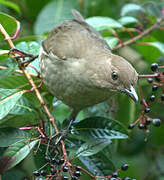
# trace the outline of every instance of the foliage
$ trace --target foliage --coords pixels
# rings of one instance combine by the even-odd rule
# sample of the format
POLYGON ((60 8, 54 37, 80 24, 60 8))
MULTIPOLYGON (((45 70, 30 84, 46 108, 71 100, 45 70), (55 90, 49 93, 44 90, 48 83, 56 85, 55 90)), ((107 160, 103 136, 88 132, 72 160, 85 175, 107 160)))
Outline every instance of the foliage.
MULTIPOLYGON (((41 42, 47 35, 54 25, 61 23, 64 20, 72 18, 71 9, 75 8, 81 11, 88 23, 100 32, 111 48, 117 53, 129 60, 136 69, 139 74, 145 73, 150 74, 150 66, 153 62, 157 62, 160 66, 164 65, 164 24, 161 24, 161 28, 157 28, 145 36, 122 48, 117 48, 122 42, 126 42, 134 37, 139 35, 154 24, 164 13, 164 3, 161 1, 135 0, 137 1, 119 1, 97 0, 90 1, 88 0, 70 1, 58 0, 37 1, 27 0, 22 1, 14 0, 13 2, 0 0, 0 6, 3 12, 0 12, 0 22, 10 36, 13 36, 17 27, 17 18, 20 22, 22 27, 20 35, 14 42, 19 50, 29 53, 37 55, 39 52, 41 42)), ((163 180, 163 164, 164 160, 163 151, 163 139, 164 125, 157 128, 151 126, 149 134, 136 128, 131 131, 126 127, 137 119, 142 108, 140 104, 136 104, 127 97, 121 94, 117 98, 113 103, 109 102, 105 102, 83 110, 79 113, 73 126, 65 141, 66 149, 69 157, 74 164, 79 165, 83 168, 94 174, 94 170, 101 176, 106 176, 120 168, 123 163, 128 162, 131 166, 127 172, 119 172, 123 176, 129 176, 137 179, 154 180, 163 180)), ((2 177, 8 177, 12 180, 11 174, 18 171, 18 165, 24 168, 24 171, 19 167, 20 178, 25 177, 32 178, 33 167, 38 169, 46 163, 45 157, 48 150, 44 145, 50 143, 47 141, 40 145, 45 134, 40 134, 40 130, 38 124, 44 120, 44 130, 48 137, 54 137, 55 133, 53 128, 49 121, 43 108, 33 92, 30 91, 31 87, 25 77, 19 72, 19 68, 15 59, 7 56, 5 50, 9 50, 8 45, 4 42, 4 38, 0 32, 0 139, 0 149, 1 153, 0 166, 0 173, 4 173, 2 177), (37 153, 32 153, 36 150, 37 153)), ((65 129, 71 110, 64 104, 53 98, 44 84, 39 90, 45 101, 52 113, 60 130, 65 129)), ((150 105, 151 110, 150 113, 151 117, 164 120, 163 105, 163 101, 159 97, 164 93, 163 89, 153 93, 156 97, 155 101, 150 105)), ((38 59, 29 64, 36 67, 27 67, 28 73, 32 74, 34 82, 39 86, 40 80, 37 76, 37 69, 39 72, 38 59)), ((140 85, 143 91, 143 95, 147 101, 152 93, 150 85, 146 80, 140 80, 140 85)), ((92 179, 84 173, 83 173, 80 179, 92 179)), ((52 159, 58 149, 53 152, 48 154, 52 159)), ((46 171, 51 171, 47 167, 46 171)))

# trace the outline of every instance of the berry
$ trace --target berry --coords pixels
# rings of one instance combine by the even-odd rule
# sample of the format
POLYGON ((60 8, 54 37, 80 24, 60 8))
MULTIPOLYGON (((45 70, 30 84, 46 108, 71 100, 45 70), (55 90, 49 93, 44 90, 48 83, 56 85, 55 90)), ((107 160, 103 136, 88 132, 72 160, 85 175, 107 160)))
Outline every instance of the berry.
POLYGON ((130 180, 132 179, 128 177, 124 177, 123 180, 130 180))
POLYGON ((68 170, 68 166, 64 166, 63 168, 63 172, 67 172, 68 170))
POLYGON ((51 162, 51 158, 49 156, 45 156, 46 163, 47 162, 51 162))
POLYGON ((162 94, 161 97, 161 101, 164 101, 164 94, 162 94))
POLYGON ((36 176, 40 176, 39 170, 38 172, 37 170, 33 172, 33 175, 36 176))
POLYGON ((131 123, 130 125, 129 123, 128 129, 133 129, 135 125, 136 124, 131 123))
POLYGON ((121 170, 126 171, 128 169, 129 165, 128 164, 124 164, 121 166, 121 170))
POLYGON ((152 63, 151 65, 151 69, 153 72, 157 70, 158 68, 158 64, 156 63, 152 63))
POLYGON ((60 164, 63 164, 65 160, 63 159, 65 158, 61 158, 59 161, 60 164))
POLYGON ((69 178, 67 176, 63 176, 62 180, 63 179, 64 180, 68 180, 69 178))
POLYGON ((57 159, 55 158, 56 157, 52 158, 51 162, 54 164, 57 163, 57 159))
POLYGON ((142 123, 141 122, 138 126, 139 129, 144 129, 145 127, 146 126, 142 123))
POLYGON ((40 174, 43 176, 46 176, 47 172, 44 170, 42 170, 40 174))
POLYGON ((154 101, 155 100, 155 96, 153 95, 151 95, 149 99, 151 100, 149 101, 154 101))
POLYGON ((156 81, 160 82, 161 81, 160 77, 158 73, 155 73, 153 74, 157 76, 155 77, 156 81))
POLYGON ((112 173, 112 177, 117 178, 118 177, 118 173, 117 172, 113 172, 115 173, 112 173))
POLYGON ((77 177, 80 177, 81 176, 81 172, 79 171, 77 171, 73 174, 77 177))
POLYGON ((147 126, 148 125, 152 122, 152 119, 148 117, 148 119, 147 117, 145 122, 147 126))
POLYGON ((158 86, 157 85, 153 85, 152 87, 152 91, 156 91, 158 88, 158 86))
POLYGON ((81 166, 77 166, 76 169, 78 171, 82 170, 81 169, 81 166))
POLYGON ((72 176, 71 180, 78 180, 78 177, 74 176, 72 176))
POLYGON ((52 168, 51 167, 50 171, 53 176, 57 171, 56 169, 52 168))
POLYGON ((34 179, 36 180, 45 180, 41 177, 37 177, 37 178, 34 179))
POLYGON ((159 119, 153 119, 153 121, 152 121, 154 126, 159 127, 161 124, 161 120, 159 119))
POLYGON ((145 108, 145 113, 149 113, 150 112, 150 108, 148 107, 145 108))
POLYGON ((150 83, 154 82, 153 81, 153 79, 151 78, 147 78, 147 81, 150 83))

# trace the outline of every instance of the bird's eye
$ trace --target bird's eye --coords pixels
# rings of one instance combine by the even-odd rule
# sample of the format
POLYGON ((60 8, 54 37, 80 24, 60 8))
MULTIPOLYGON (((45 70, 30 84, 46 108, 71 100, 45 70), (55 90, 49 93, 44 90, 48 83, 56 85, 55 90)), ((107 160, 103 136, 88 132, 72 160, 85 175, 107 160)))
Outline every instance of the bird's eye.
POLYGON ((118 73, 116 72, 112 72, 112 74, 111 75, 113 80, 117 80, 118 78, 118 73))

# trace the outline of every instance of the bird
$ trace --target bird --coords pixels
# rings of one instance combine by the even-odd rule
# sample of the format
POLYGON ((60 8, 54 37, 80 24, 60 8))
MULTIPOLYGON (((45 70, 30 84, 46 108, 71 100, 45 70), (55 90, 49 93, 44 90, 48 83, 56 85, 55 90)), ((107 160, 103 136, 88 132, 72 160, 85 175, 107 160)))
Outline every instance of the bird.
POLYGON ((70 119, 74 121, 79 111, 83 109, 105 101, 119 92, 126 94, 136 102, 139 100, 135 89, 138 79, 138 75, 136 71, 130 63, 122 57, 112 53, 111 49, 99 32, 89 25, 78 11, 73 9, 72 12, 74 18, 63 22, 52 29, 46 39, 42 42, 39 55, 39 63, 40 71, 44 84, 48 87, 50 92, 58 99, 67 105, 73 110, 70 119))

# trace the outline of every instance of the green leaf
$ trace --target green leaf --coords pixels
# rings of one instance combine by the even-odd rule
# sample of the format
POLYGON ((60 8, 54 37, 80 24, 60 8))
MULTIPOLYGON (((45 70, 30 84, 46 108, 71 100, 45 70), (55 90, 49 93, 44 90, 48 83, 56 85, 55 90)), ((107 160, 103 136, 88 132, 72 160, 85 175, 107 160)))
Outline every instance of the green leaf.
MULTIPOLYGON (((11 16, 8 15, 4 13, 0 12, 0 22, 1 24, 9 35, 12 36, 17 27, 16 19, 11 16)), ((4 38, 0 32, 0 41, 3 40, 4 40, 4 38)))
POLYGON ((150 39, 155 41, 151 42, 153 41, 149 42, 148 40, 151 38, 147 37, 146 37, 142 39, 141 42, 143 42, 143 45, 135 45, 134 47, 138 52, 142 54, 142 55, 145 59, 146 62, 150 65, 158 58, 162 55, 164 54, 164 44, 160 42, 156 41, 156 39, 153 39, 153 37, 150 39), (151 53, 151 57, 150 55, 150 52, 152 52, 154 53, 151 53))
POLYGON ((103 149, 112 142, 110 140, 106 141, 106 139, 95 139, 93 142, 92 140, 85 143, 80 146, 80 147, 75 154, 76 154, 74 158, 81 156, 89 156, 93 155, 97 153, 103 149))
POLYGON ((30 103, 23 95, 22 97, 22 92, 17 90, 18 89, 0 89, 0 123, 1 127, 20 127, 22 126, 31 124, 36 123, 39 119, 37 111, 35 109, 30 103))
POLYGON ((14 59, 7 58, 9 59, 6 58, 3 62, 2 60, 2 65, 0 62, 0 66, 1 65, 7 68, 8 69, 0 69, 0 79, 5 78, 13 74, 14 71, 15 73, 15 69, 16 70, 18 66, 16 62, 17 61, 12 60, 14 59))
POLYGON ((98 139, 102 139, 107 141, 113 139, 124 139, 128 137, 126 134, 123 134, 126 132, 126 128, 118 122, 111 119, 106 118, 102 117, 90 117, 92 118, 87 118, 74 125, 73 134, 71 135, 70 136, 74 138, 83 140, 84 141, 88 141, 92 140, 93 141, 98 139))
POLYGON ((155 16, 157 18, 161 16, 161 11, 156 2, 150 1, 151 2, 146 2, 143 6, 143 7, 147 13, 151 16, 155 16))
POLYGON ((118 21, 124 26, 124 25, 128 25, 133 23, 137 23, 139 21, 137 19, 131 16, 123 16, 125 17, 121 17, 118 21))
POLYGON ((16 89, 4 89, 0 88, 0 120, 4 118, 16 105, 19 99, 22 97, 23 93, 20 91, 16 89))
POLYGON ((3 155, 0 160, 0 174, 5 171, 10 169, 16 165, 24 159, 30 152, 38 142, 40 140, 34 140, 36 141, 27 142, 29 141, 19 142, 18 142, 12 145, 7 149, 3 155))
POLYGON ((129 15, 130 14, 136 11, 138 11, 145 12, 144 7, 143 9, 140 5, 134 4, 128 3, 130 4, 127 4, 124 6, 123 7, 121 10, 121 16, 129 15))
POLYGON ((156 48, 164 55, 164 43, 158 42, 146 42, 146 45, 148 45, 152 46, 156 48))
POLYGON ((37 18, 37 20, 35 24, 34 29, 35 34, 40 35, 51 30, 55 25, 60 23, 64 21, 65 20, 74 18, 71 12, 72 9, 77 9, 78 2, 73 0, 66 1, 64 0, 57 0, 49 3, 43 8, 37 18))
POLYGON ((0 87, 1 87, 9 89, 17 89, 22 88, 26 89, 26 88, 30 87, 28 81, 27 83, 27 79, 22 75, 13 75, 3 78, 1 78, 0 83, 0 87))
POLYGON ((26 132, 15 128, 1 128, 0 131, 0 147, 6 147, 11 145, 17 142, 24 141, 30 138, 29 133, 26 132))
POLYGON ((119 40, 117 39, 119 38, 113 37, 106 37, 104 38, 105 40, 108 44, 111 49, 115 47, 117 44, 119 40))
POLYGON ((18 5, 12 2, 4 0, 0 0, 0 4, 2 4, 11 8, 17 12, 18 13, 20 13, 20 9, 18 5))
POLYGON ((102 176, 106 176, 110 174, 116 170, 114 164, 111 160, 112 159, 111 156, 113 156, 108 154, 110 154, 109 151, 108 147, 105 148, 105 149, 95 155, 91 156, 88 157, 84 156, 79 157, 79 160, 84 164, 86 168, 88 168, 91 173, 93 172, 93 168, 97 173, 97 175, 102 176), (107 151, 104 151, 105 150, 107 151))
POLYGON ((107 17, 101 17, 98 16, 94 17, 88 18, 87 17, 86 22, 89 24, 98 31, 106 30, 112 28, 122 28, 122 25, 117 21, 111 18, 107 17))
POLYGON ((68 118, 71 113, 71 109, 66 105, 62 103, 61 103, 57 105, 55 105, 53 113, 55 117, 55 119, 61 123, 62 124, 65 119, 68 118))

